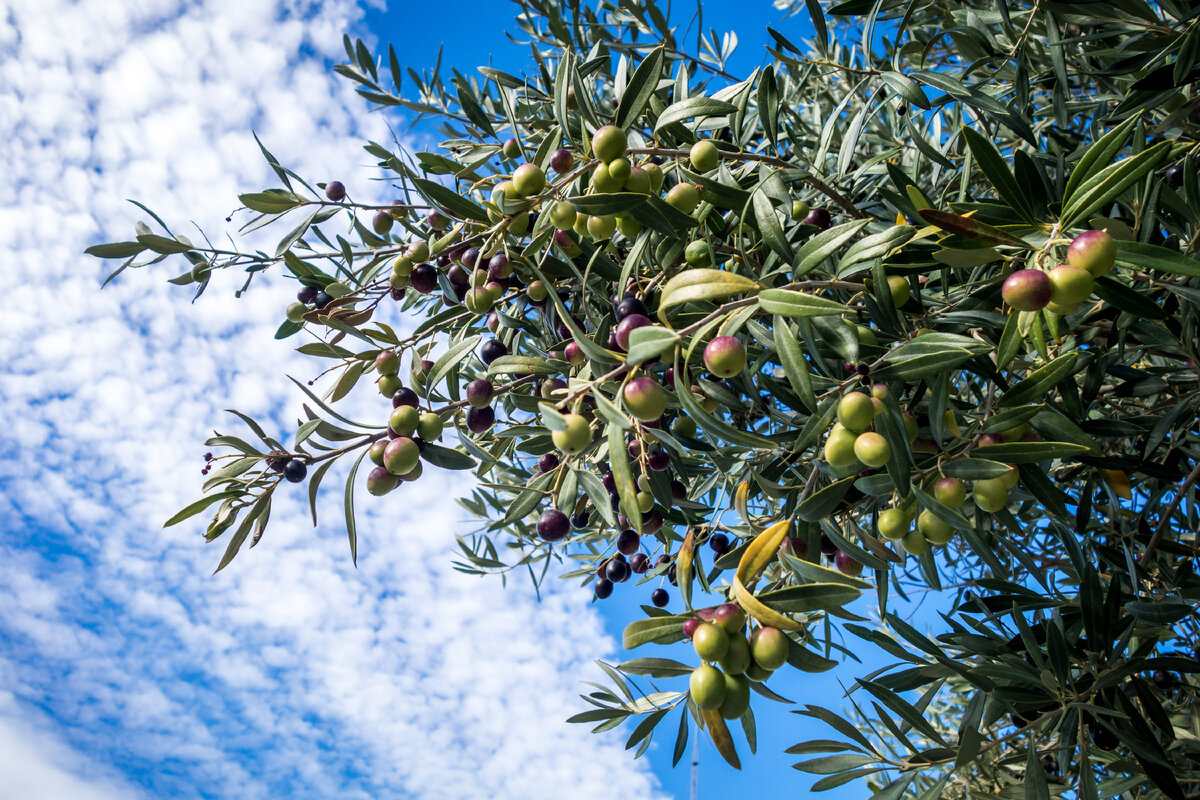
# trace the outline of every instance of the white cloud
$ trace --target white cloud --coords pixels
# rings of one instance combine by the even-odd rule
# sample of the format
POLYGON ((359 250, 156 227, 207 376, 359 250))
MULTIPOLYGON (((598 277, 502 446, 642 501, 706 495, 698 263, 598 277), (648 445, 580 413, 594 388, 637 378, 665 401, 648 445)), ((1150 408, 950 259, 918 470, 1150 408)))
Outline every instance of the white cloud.
POLYGON ((84 759, 61 743, 53 734, 30 725, 28 708, 20 708, 12 693, 0 692, 0 796, 15 798, 71 798, 75 800, 132 800, 140 796, 139 792, 125 784, 108 769, 104 769, 84 759))
MULTIPOLYGON (((334 59, 361 12, 347 0, 207 0, 203 2, 0 0, 0 164, 13 200, 0 209, 0 272, 4 277, 0 450, 0 673, 11 692, 0 710, 0 774, 30 797, 130 797, 119 776, 96 776, 95 764, 108 764, 150 797, 419 796, 423 798, 652 796, 657 789, 643 762, 630 762, 618 736, 595 737, 562 721, 577 710, 582 665, 615 649, 582 591, 553 587, 540 603, 522 581, 477 580, 452 571, 453 533, 463 514, 447 500, 468 484, 436 473, 382 501, 361 500, 359 569, 350 566, 335 476, 326 481, 322 527, 312 531, 302 488, 280 499, 264 542, 212 578, 222 545, 204 546, 197 524, 160 531, 161 521, 198 494, 203 437, 214 427, 233 427, 220 410, 230 406, 286 424, 300 406, 283 373, 307 377, 316 371, 271 336, 295 287, 269 278, 239 301, 231 297, 239 276, 220 276, 194 306, 187 291, 165 285, 166 267, 127 273, 101 293, 105 266, 79 254, 92 241, 125 238, 141 214, 123 198, 144 200, 182 233, 191 219, 208 231, 223 231, 236 194, 273 183, 248 132, 253 129, 279 158, 315 182, 340 177, 360 196, 377 192, 358 141, 390 138, 383 121, 316 61, 297 57, 303 47, 334 59), (47 709, 47 728, 13 722, 34 705, 47 709)), ((355 413, 382 418, 387 404, 363 399, 355 413)))

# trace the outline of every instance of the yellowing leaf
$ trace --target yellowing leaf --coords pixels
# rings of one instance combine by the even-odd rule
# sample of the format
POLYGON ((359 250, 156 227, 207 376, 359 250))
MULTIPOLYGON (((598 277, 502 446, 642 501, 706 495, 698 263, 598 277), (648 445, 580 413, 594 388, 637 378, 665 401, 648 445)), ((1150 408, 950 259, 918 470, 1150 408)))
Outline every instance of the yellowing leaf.
POLYGON ((676 558, 677 583, 687 608, 691 611, 691 588, 693 565, 694 529, 689 528, 676 558))
POLYGON ((774 559, 779 548, 787 535, 791 523, 790 519, 776 523, 760 534, 748 545, 741 558, 737 569, 736 576, 742 583, 752 583, 763 569, 774 559))
POLYGON ((1132 500, 1131 484, 1128 477, 1125 472, 1118 470, 1103 469, 1101 472, 1105 483, 1119 496, 1128 500, 1132 500))
POLYGON ((804 626, 770 608, 760 601, 748 590, 736 574, 733 583, 734 595, 739 606, 749 615, 765 626, 775 627, 782 630, 805 631, 804 626))
POLYGON ((751 524, 748 508, 748 495, 750 486, 749 481, 743 480, 739 484, 735 492, 734 499, 734 505, 736 510, 743 520, 751 524))
POLYGON ((740 770, 741 766, 731 735, 725 721, 717 710, 706 710, 701 712, 701 716, 716 747, 724 759, 733 767, 740 770))

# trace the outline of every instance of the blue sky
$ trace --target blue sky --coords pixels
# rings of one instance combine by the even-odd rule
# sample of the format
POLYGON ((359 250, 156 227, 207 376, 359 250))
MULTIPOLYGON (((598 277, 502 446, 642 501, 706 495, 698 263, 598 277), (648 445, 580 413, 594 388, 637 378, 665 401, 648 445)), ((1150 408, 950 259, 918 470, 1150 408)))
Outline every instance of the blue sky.
MULTIPOLYGON (((629 586, 601 606, 570 586, 555 586, 540 601, 520 582, 477 581, 450 570, 453 532, 466 522, 448 498, 470 486, 462 476, 432 475, 428 491, 363 505, 359 568, 350 566, 332 475, 321 502, 322 525, 313 532, 301 493, 280 502, 264 542, 215 578, 216 547, 204 547, 199 524, 162 531, 160 522, 199 493, 202 440, 212 428, 232 429, 221 409, 238 407, 286 433, 300 404, 284 373, 308 377, 314 368, 271 337, 294 288, 269 277, 236 302, 237 276, 219 276, 198 303, 164 282, 171 270, 132 271, 100 293, 104 265, 79 255, 88 244, 127 237, 142 214, 123 199, 141 199, 184 233, 226 234, 236 194, 273 184, 249 133, 254 129, 279 159, 314 181, 340 178, 368 193, 374 176, 359 143, 387 137, 386 124, 326 69, 340 54, 342 32, 395 43, 404 63, 431 66, 444 40, 444 62, 466 72, 485 62, 518 71, 527 52, 502 37, 512 12, 507 2, 394 3, 392 9, 364 8, 351 0, 80 0, 8 0, 0 33, 0 161, 18 201, 0 209, 0 259, 10 280, 0 346, 7 365, 0 379, 0 559, 0 798, 515 797, 688 797, 689 771, 669 769, 670 735, 638 763, 623 751, 623 731, 596 736, 561 721, 579 709, 580 677, 597 677, 591 659, 620 660, 619 630, 638 611, 629 586)), ((759 701, 759 753, 740 775, 721 764, 710 746, 701 750, 701 798, 768 788, 804 792, 813 781, 791 769, 785 746, 829 733, 759 701)), ((765 1, 705 3, 706 27, 737 30, 741 43, 732 69, 744 73, 761 62, 766 27, 782 15, 765 1)), ((825 676, 788 675, 772 686, 791 699, 836 706, 840 671, 825 676)), ((346 400, 355 416, 384 413, 368 397, 346 400)), ((791 39, 805 36, 803 16, 779 23, 791 39)), ((826 796, 860 797, 853 785, 826 796)))

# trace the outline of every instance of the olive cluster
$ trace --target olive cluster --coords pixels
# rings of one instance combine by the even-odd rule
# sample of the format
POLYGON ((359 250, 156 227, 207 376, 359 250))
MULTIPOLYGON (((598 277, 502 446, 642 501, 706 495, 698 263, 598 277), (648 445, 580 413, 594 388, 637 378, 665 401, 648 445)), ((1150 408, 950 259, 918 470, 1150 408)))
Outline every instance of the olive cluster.
POLYGON ((418 393, 399 383, 400 357, 393 350, 382 350, 375 358, 374 365, 380 376, 380 390, 391 390, 392 409, 388 419, 386 434, 372 443, 367 455, 376 466, 368 475, 367 488, 372 495, 381 496, 391 492, 402 482, 414 481, 421 476, 423 469, 420 458, 425 443, 440 438, 444 425, 441 415, 432 411, 420 411, 418 393))
POLYGON ((704 662, 690 674, 689 691, 692 700, 700 710, 717 711, 726 719, 737 719, 748 709, 750 700, 750 682, 764 682, 787 661, 789 646, 787 636, 775 627, 757 627, 746 635, 747 615, 737 604, 727 603, 714 608, 698 610, 695 617, 684 622, 684 635, 691 639, 695 652, 704 662))
POLYGON ((1027 312, 1038 311, 1044 308, 1060 315, 1072 314, 1092 293, 1096 278, 1108 274, 1116 264, 1116 242, 1106 230, 1090 230, 1072 239, 1067 251, 1066 261, 1047 271, 1035 268, 1028 268, 1015 271, 1006 278, 1002 287, 1003 300, 1013 309, 1027 312))

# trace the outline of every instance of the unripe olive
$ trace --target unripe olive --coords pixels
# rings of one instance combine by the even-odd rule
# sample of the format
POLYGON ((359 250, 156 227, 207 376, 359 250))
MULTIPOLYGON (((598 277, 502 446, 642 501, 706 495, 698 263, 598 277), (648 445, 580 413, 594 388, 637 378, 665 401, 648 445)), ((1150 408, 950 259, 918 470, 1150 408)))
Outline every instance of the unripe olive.
POLYGON ((953 477, 943 477, 934 484, 933 491, 934 497, 940 502, 950 508, 955 509, 961 507, 966 497, 966 487, 962 481, 953 477))
POLYGON ((696 240, 688 244, 684 251, 684 256, 685 260, 688 264, 693 266, 704 267, 711 264, 711 251, 707 242, 703 240, 696 240))
POLYGON ((594 168, 590 180, 590 185, 593 190, 598 193, 608 193, 619 192, 623 187, 624 180, 619 180, 611 175, 607 164, 601 163, 594 168))
POLYGON ((699 667, 692 672, 689 681, 689 689, 692 700, 698 708, 708 711, 719 709, 724 701, 726 689, 725 676, 715 667, 706 664, 699 667))
POLYGON ((538 194, 544 190, 546 184, 545 175, 541 169, 536 164, 526 163, 517 168, 513 173, 512 182, 517 192, 526 197, 538 194))
POLYGON ((622 189, 631 175, 632 169, 631 163, 624 156, 613 160, 607 163, 608 174, 611 179, 616 181, 622 189))
POLYGON ((384 375, 379 378, 377 383, 380 393, 385 396, 391 396, 404 387, 402 382, 397 375, 384 375))
POLYGON ((782 631, 773 627, 761 627, 752 632, 749 642, 754 662, 763 669, 773 671, 780 668, 786 662, 789 648, 788 639, 782 631))
POLYGON ((808 215, 810 208, 809 204, 806 202, 801 200, 797 200, 792 202, 791 215, 792 220, 799 220, 803 219, 808 215))
POLYGON ((589 234, 595 242, 611 238, 616 229, 616 219, 611 215, 594 215, 589 218, 587 228, 589 234))
POLYGON ((1092 230, 1084 233, 1074 239, 1068 249, 1067 263, 1085 269, 1094 276, 1102 276, 1111 271, 1115 265, 1116 245, 1112 236, 1103 230, 1092 230))
POLYGON ((638 236, 642 229, 641 223, 627 215, 621 215, 616 217, 618 230, 627 238, 632 239, 638 236))
POLYGON ((1024 422, 1000 433, 1005 442, 1013 442, 1020 441, 1024 435, 1030 431, 1030 426, 1028 422, 1024 422))
POLYGON ((855 452, 855 442, 857 438, 855 434, 843 428, 843 429, 831 431, 826 440, 823 451, 823 455, 827 463, 834 467, 847 467, 855 463, 857 459, 855 452))
POLYGON ((588 235, 588 225, 590 218, 587 214, 579 213, 576 218, 573 230, 581 237, 588 235))
POLYGON ((910 521, 907 514, 899 508, 889 508, 880 512, 877 522, 877 528, 880 534, 887 539, 894 540, 900 539, 910 531, 910 521))
POLYGON ((373 442, 368 451, 368 456, 372 462, 379 466, 383 466, 383 457, 384 451, 390 440, 385 438, 373 442))
POLYGON ((1061 264, 1049 272, 1048 276, 1052 286, 1052 291, 1050 301, 1060 307, 1069 307, 1080 303, 1090 295, 1094 287, 1095 277, 1088 270, 1069 264, 1061 264))
POLYGON ((428 442, 433 441, 439 438, 443 432, 444 426, 443 420, 439 414, 432 412, 421 413, 418 423, 417 432, 421 439, 428 442))
POLYGON ((744 714, 749 706, 750 696, 749 681, 743 675, 727 672, 723 675, 725 686, 724 696, 719 711, 722 717, 730 720, 739 718, 744 714))
POLYGON ((719 336, 714 338, 706 345, 703 356, 704 364, 709 371, 721 378, 729 378, 739 374, 746 366, 746 353, 745 348, 741 341, 733 337, 727 336, 719 336))
POLYGON ((1051 299, 1053 286, 1046 273, 1035 269, 1021 269, 1008 276, 1003 283, 1002 294, 1004 301, 1012 308, 1019 311, 1036 311, 1044 308, 1051 299))
POLYGON ((918 528, 928 543, 937 546, 945 545, 954 535, 954 528, 928 509, 921 512, 918 517, 917 524, 918 528))
POLYGON ((606 125, 597 130, 593 136, 592 143, 593 155, 602 162, 609 162, 623 156, 628 147, 628 141, 625 132, 621 129, 611 125, 606 125))
POLYGON ((303 320, 303 316, 308 310, 306 305, 300 302, 292 302, 287 308, 285 313, 288 320, 294 323, 298 323, 303 320))
POLYGON ((914 529, 905 535, 901 540, 901 544, 905 551, 914 556, 919 556, 928 550, 928 543, 923 533, 918 529, 914 529))
MULTIPOLYGON (((517 213, 529 207, 529 202, 511 180, 505 180, 496 184, 491 191, 491 201, 499 210, 502 214, 507 215, 517 213)), ((475 266, 469 263, 468 267, 475 266)))
POLYGON ((1008 489, 1005 485, 1003 477, 976 481, 972 489, 972 496, 977 507, 986 512, 994 512, 1002 510, 1008 503, 1008 489))
POLYGON ((919 428, 916 418, 911 414, 906 412, 902 415, 902 419, 906 433, 910 443, 914 442, 918 436, 919 428))
POLYGON ((1061 304, 1051 300, 1046 306, 1046 310, 1050 311, 1060 316, 1066 316, 1077 311, 1082 304, 1081 302, 1070 304, 1061 304))
POLYGON ((744 676, 751 681, 760 683, 767 681, 774 672, 752 661, 751 665, 747 669, 744 676))
POLYGON ((898 308, 902 307, 911 297, 911 287, 908 281, 905 277, 897 275, 887 277, 887 282, 894 306, 898 308))
POLYGON ((875 415, 874 405, 868 395, 858 392, 853 392, 842 397, 837 406, 837 419, 848 431, 859 433, 866 430, 871 424, 875 415))
POLYGON ((702 140, 693 144, 689 152, 689 159, 696 172, 705 173, 715 168, 719 160, 719 150, 711 140, 702 140))
POLYGON ((508 159, 513 159, 518 158, 521 154, 521 149, 520 144, 516 138, 509 138, 502 144, 502 154, 508 159))
POLYGON ((642 167, 650 178, 650 193, 657 194, 661 189, 663 183, 664 177, 662 170, 657 164, 649 163, 642 167))
POLYGON ((694 439, 698 432, 696 422, 689 417, 681 416, 676 418, 672 424, 672 431, 681 436, 694 439))
POLYGON ((407 256, 415 263, 424 262, 428 260, 430 256, 430 249, 428 243, 422 240, 418 240, 411 243, 406 251, 407 256))
POLYGON ((490 290, 484 287, 471 288, 467 293, 464 301, 468 310, 474 314, 481 315, 488 313, 492 308, 494 304, 494 298, 490 290))
POLYGON ((547 286, 540 280, 534 280, 527 286, 526 291, 527 296, 531 301, 538 302, 546 300, 549 294, 547 286))
POLYGON ((557 448, 565 453, 570 454, 578 453, 587 447, 591 442, 591 431, 587 420, 579 414, 566 414, 565 419, 566 427, 562 430, 552 432, 552 440, 557 448))
POLYGON ((698 626, 692 637, 694 649, 699 657, 705 661, 714 662, 723 657, 729 649, 729 635, 722 627, 710 622, 706 622, 698 626))
POLYGON ((745 637, 739 634, 731 634, 728 651, 717 662, 720 668, 728 675, 740 675, 751 665, 751 653, 749 645, 745 637))
POLYGON ((417 465, 419 458, 419 449, 415 441, 407 437, 399 437, 391 441, 384 450, 384 466, 394 475, 403 475, 409 472, 417 465))
POLYGON ((652 493, 645 491, 641 491, 636 494, 635 497, 639 510, 643 513, 648 513, 654 506, 654 499, 652 493))
POLYGON ((416 431, 419 421, 420 414, 417 408, 405 405, 394 408, 389 417, 389 427, 397 436, 408 437, 412 436, 416 431))
POLYGON ((653 421, 659 419, 665 410, 666 404, 666 396, 661 386, 653 380, 647 377, 639 377, 628 382, 623 389, 623 396, 626 406, 633 415, 642 421, 653 421))
POLYGON ((642 167, 632 167, 629 176, 625 181, 623 187, 624 191, 629 192, 643 194, 651 194, 652 186, 650 175, 642 167))
POLYGON ((670 189, 667 193, 665 199, 667 203, 686 214, 690 214, 699 205, 700 199, 699 193, 693 184, 680 183, 670 189))
POLYGON ((569 230, 573 228, 577 219, 578 214, 573 205, 565 201, 559 201, 550 209, 550 219, 552 224, 560 230, 569 230))
POLYGON ((1009 465, 1009 471, 999 477, 999 479, 1007 490, 1016 486, 1019 480, 1020 473, 1018 468, 1013 465, 1009 465))
POLYGON ((861 345, 878 346, 878 340, 874 332, 868 327, 861 325, 855 325, 855 334, 858 341, 861 345))
POLYGON ((953 410, 947 409, 943 416, 943 428, 954 436, 961 437, 961 431, 956 417, 953 410))
POLYGON ((854 453, 858 460, 869 467, 883 467, 890 458, 890 446, 886 439, 880 434, 871 432, 865 432, 857 436, 854 445, 854 453))

